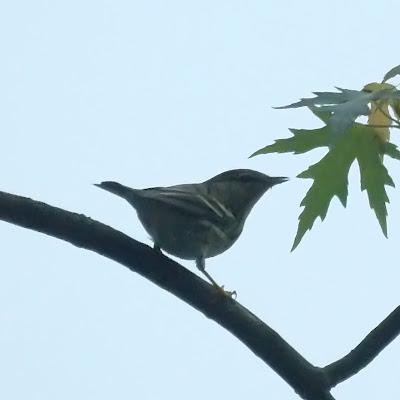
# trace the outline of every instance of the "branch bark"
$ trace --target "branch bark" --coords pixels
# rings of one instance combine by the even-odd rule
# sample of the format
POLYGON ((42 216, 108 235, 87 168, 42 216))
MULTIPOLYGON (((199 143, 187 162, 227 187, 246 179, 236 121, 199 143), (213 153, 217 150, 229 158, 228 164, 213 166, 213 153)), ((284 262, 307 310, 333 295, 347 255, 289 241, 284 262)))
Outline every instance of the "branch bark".
POLYGON ((376 358, 382 350, 388 346, 400 333, 400 305, 384 320, 361 341, 359 345, 341 359, 325 367, 324 369, 329 386, 332 387, 356 374, 364 368, 376 358))
POLYGON ((138 273, 187 303, 223 327, 235 336, 268 365, 292 387, 298 395, 307 400, 334 400, 329 390, 338 383, 348 378, 364 367, 386 346, 400 333, 400 306, 355 349, 348 355, 324 368, 315 367, 303 357, 276 332, 248 310, 232 299, 221 295, 215 288, 179 264, 149 247, 108 226, 93 220, 83 215, 70 212, 28 198, 0 192, 0 219, 13 224, 61 239, 78 247, 90 250, 117 262, 138 273))

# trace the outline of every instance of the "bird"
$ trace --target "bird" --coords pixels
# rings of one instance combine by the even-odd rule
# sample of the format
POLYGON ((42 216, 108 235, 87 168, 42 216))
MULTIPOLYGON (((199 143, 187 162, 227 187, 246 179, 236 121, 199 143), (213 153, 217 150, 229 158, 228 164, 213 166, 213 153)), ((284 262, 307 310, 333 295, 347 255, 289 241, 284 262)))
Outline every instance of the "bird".
POLYGON ((260 172, 249 169, 233 169, 221 173, 201 183, 183 184, 165 187, 153 187, 142 189, 134 189, 114 181, 105 181, 94 185, 126 200, 136 211, 138 218, 154 243, 154 249, 158 251, 162 250, 169 254, 185 260, 195 260, 198 270, 222 293, 231 295, 237 292, 228 292, 214 280, 205 268, 205 259, 217 256, 229 249, 237 240, 241 234, 247 218, 254 206, 267 190, 276 185, 287 181, 288 177, 272 177, 260 172))

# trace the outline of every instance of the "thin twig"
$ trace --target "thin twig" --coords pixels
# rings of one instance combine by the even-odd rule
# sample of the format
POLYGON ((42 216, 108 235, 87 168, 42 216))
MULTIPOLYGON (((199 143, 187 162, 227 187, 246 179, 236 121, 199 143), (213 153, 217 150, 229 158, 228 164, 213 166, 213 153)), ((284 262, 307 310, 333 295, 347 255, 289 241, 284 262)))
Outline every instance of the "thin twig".
POLYGON ((339 360, 323 368, 330 387, 332 387, 356 374, 374 360, 382 350, 386 348, 400 333, 400 305, 373 330, 364 338, 362 342, 349 353, 339 360))

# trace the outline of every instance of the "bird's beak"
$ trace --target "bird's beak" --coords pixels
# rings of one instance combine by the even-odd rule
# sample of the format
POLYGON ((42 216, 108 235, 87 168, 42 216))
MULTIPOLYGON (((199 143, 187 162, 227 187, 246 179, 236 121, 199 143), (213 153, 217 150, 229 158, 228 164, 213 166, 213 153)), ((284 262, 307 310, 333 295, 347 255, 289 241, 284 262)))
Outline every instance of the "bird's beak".
POLYGON ((289 178, 287 177, 271 177, 269 183, 273 186, 278 184, 283 183, 289 180, 289 178))

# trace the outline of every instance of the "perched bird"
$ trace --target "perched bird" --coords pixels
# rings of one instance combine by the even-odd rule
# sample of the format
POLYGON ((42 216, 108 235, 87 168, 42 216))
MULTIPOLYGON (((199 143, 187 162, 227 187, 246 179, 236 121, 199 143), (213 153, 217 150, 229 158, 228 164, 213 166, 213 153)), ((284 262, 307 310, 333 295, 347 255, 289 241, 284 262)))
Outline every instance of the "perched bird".
POLYGON ((135 209, 141 223, 153 240, 155 249, 164 251, 181 259, 196 260, 196 266, 209 280, 215 287, 227 294, 205 270, 205 259, 219 255, 229 249, 239 237, 242 231, 246 220, 253 207, 266 191, 275 185, 287 181, 287 177, 271 177, 257 171, 246 169, 237 169, 224 172, 204 182, 195 184, 184 184, 167 187, 158 187, 143 189, 133 189, 113 181, 107 181, 94 185, 127 200, 135 209))

